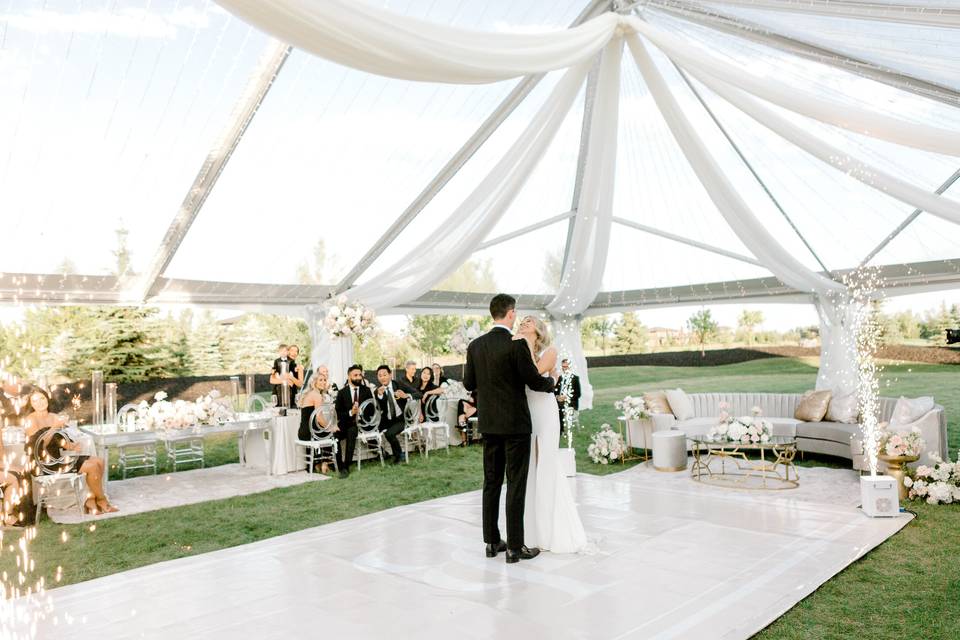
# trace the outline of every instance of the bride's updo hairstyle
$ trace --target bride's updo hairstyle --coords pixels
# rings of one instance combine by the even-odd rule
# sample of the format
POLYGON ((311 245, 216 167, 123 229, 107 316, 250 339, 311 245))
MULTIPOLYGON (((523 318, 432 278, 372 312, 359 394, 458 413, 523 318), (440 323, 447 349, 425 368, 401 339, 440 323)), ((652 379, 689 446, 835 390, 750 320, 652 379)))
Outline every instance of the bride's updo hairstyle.
POLYGON ((524 317, 524 321, 529 320, 532 322, 536 333, 536 338, 534 344, 534 352, 539 354, 551 344, 551 339, 545 324, 540 318, 532 315, 524 317))

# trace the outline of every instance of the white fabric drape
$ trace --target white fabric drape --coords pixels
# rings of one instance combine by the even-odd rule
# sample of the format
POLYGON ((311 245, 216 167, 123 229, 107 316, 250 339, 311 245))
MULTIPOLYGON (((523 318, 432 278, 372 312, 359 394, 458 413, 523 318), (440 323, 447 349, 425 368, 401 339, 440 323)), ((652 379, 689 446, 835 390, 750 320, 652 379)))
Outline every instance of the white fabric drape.
POLYGON ((627 42, 650 92, 679 146, 710 197, 734 232, 761 263, 783 282, 799 290, 821 293, 832 290, 839 291, 845 288, 841 285, 809 270, 787 252, 762 225, 730 182, 695 131, 671 93, 649 54, 636 35, 627 37, 627 42))
POLYGON ((544 155, 582 86, 590 67, 588 62, 571 68, 566 72, 526 129, 479 185, 465 200, 435 231, 395 264, 377 276, 351 290, 348 295, 376 309, 383 309, 416 299, 463 264, 498 221, 514 199, 544 155))
POLYGON ((662 29, 633 17, 627 19, 630 27, 648 39, 679 65, 699 77, 704 75, 733 85, 753 95, 796 113, 870 137, 941 154, 960 156, 960 131, 914 123, 828 98, 800 91, 773 77, 761 78, 705 52, 662 29))
POLYGON ((412 80, 466 84, 491 82, 575 66, 591 58, 609 42, 619 23, 618 15, 607 13, 574 28, 542 33, 499 33, 462 29, 411 18, 373 6, 361 0, 214 0, 226 9, 262 30, 298 48, 343 65, 383 76, 412 80))
POLYGON ((322 325, 326 310, 323 305, 311 305, 306 308, 306 319, 312 342, 311 355, 311 366, 314 371, 321 365, 325 365, 330 371, 330 381, 342 387, 347 375, 347 368, 353 363, 354 357, 353 341, 352 337, 340 338, 334 338, 322 325))
POLYGON ((574 223, 574 233, 570 243, 568 257, 557 294, 547 307, 548 312, 554 316, 581 314, 586 309, 600 291, 610 236, 617 153, 620 72, 623 44, 622 38, 615 38, 604 50, 598 75, 591 117, 586 161, 574 223))
POLYGON ((593 409, 592 401, 594 396, 592 384, 590 383, 586 358, 583 351, 581 333, 581 320, 579 316, 562 316, 553 318, 551 322, 554 343, 557 348, 560 359, 569 357, 574 372, 580 377, 581 391, 581 397, 579 403, 579 410, 593 409))
POLYGON ((856 309, 855 303, 845 295, 816 296, 814 303, 819 317, 821 350, 819 367, 816 384, 816 389, 827 389, 833 391, 836 396, 857 390, 858 380, 855 327, 856 309))
POLYGON ((712 78, 707 74, 697 71, 692 74, 710 89, 764 126, 822 161, 870 187, 920 209, 954 223, 960 224, 960 202, 938 195, 900 179, 872 165, 856 159, 783 118, 740 89, 712 78))

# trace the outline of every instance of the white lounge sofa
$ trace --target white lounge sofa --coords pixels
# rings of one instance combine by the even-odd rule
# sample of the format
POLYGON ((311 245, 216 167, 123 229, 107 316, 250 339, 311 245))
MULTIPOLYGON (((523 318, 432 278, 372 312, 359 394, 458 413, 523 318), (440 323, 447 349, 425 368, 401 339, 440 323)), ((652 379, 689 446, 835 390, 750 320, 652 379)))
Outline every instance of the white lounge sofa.
MULTIPOLYGON (((793 417, 802 395, 795 394, 748 393, 694 393, 688 395, 693 405, 694 417, 679 422, 673 414, 651 414, 652 430, 674 429, 682 431, 688 436, 705 435, 718 421, 720 402, 727 402, 730 406, 728 412, 734 416, 748 416, 754 406, 760 406, 764 417, 772 423, 773 435, 796 436, 799 451, 824 454, 852 459, 851 438, 860 436, 860 425, 832 422, 804 422, 793 417)), ((947 459, 947 424, 943 406, 934 405, 934 409, 911 424, 897 428, 902 431, 913 425, 919 426, 926 445, 924 453, 919 460, 920 464, 930 464, 929 452, 939 453, 942 458, 947 459)), ((895 398, 880 398, 880 421, 889 421, 896 403, 895 398)), ((632 443, 636 446, 643 441, 643 435, 637 429, 637 425, 631 424, 632 443)))

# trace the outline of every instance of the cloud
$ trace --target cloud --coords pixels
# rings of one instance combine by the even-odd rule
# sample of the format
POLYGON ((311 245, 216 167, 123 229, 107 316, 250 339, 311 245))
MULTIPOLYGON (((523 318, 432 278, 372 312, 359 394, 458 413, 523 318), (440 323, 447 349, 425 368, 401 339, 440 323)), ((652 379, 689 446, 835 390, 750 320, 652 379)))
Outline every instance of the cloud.
POLYGON ((0 14, 0 22, 5 22, 12 28, 39 34, 80 33, 107 34, 120 37, 134 38, 167 39, 175 38, 179 28, 194 29, 209 26, 209 11, 191 7, 185 7, 166 13, 161 13, 139 8, 129 8, 114 12, 102 10, 90 10, 73 13, 32 9, 19 13, 0 14))

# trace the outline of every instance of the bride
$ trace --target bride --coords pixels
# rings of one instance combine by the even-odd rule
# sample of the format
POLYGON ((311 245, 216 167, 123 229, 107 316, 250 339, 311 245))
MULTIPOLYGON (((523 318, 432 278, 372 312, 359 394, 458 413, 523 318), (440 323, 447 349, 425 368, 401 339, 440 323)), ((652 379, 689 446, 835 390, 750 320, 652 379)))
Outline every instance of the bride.
MULTIPOLYGON (((533 431, 525 504, 524 535, 526 544, 556 553, 575 553, 586 549, 587 538, 575 504, 570 486, 560 467, 559 454, 560 424, 558 405, 553 395, 526 390, 533 431)), ((549 375, 557 366, 557 349, 550 345, 550 338, 543 321, 533 316, 527 316, 520 322, 517 339, 527 340, 533 359, 542 375, 549 375)))

